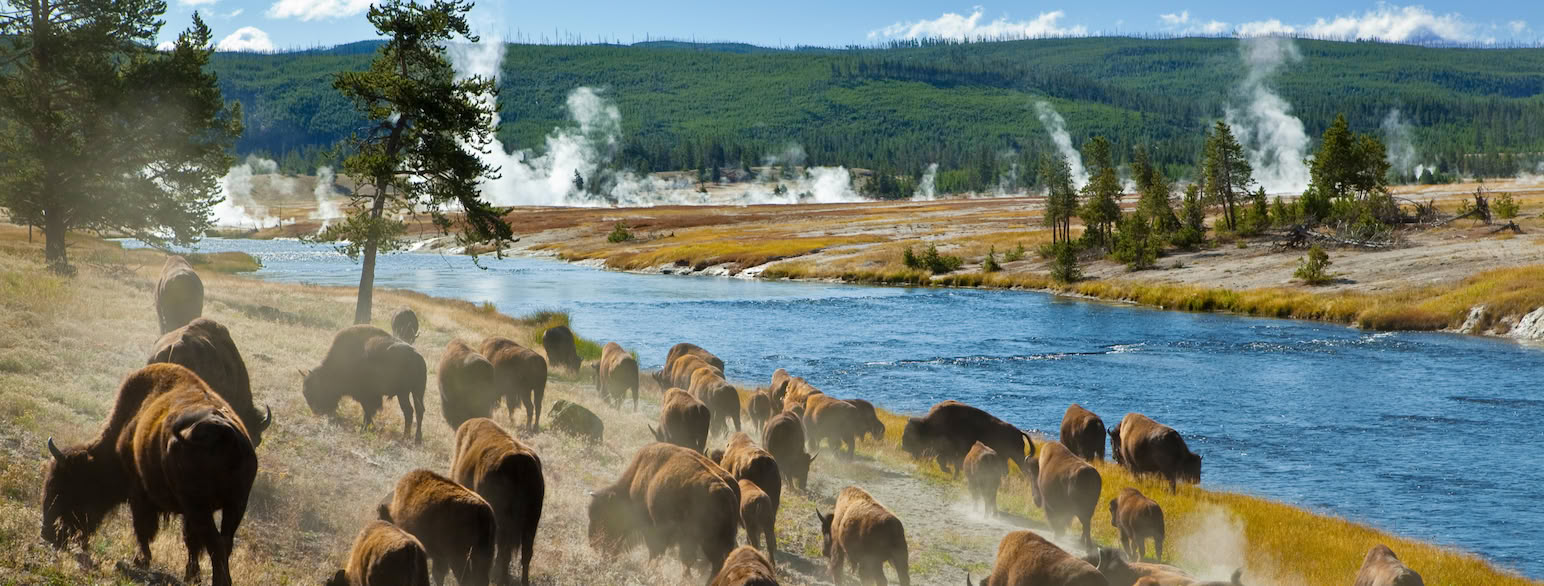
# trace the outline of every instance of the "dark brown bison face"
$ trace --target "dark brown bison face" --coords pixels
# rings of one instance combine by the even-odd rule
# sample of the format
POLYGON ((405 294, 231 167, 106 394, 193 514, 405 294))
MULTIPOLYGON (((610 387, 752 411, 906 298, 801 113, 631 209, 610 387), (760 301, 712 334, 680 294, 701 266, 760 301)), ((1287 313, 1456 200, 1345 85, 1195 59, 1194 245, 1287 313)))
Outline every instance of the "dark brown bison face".
MULTIPOLYGON (((796 482, 801 490, 806 489, 809 472, 812 463, 818 455, 802 454, 794 454, 786 469, 787 475, 792 481, 796 482)), ((783 464, 779 463, 780 470, 783 464)))
POLYGON ((326 582, 324 586, 350 586, 345 571, 340 569, 326 582))
POLYGON ((886 427, 883 422, 877 419, 877 417, 870 422, 867 432, 872 439, 881 440, 885 437, 886 427))
POLYGON ((1201 477, 1202 457, 1197 454, 1191 453, 1186 455, 1181 463, 1180 470, 1178 475, 1180 479, 1186 482, 1199 485, 1201 477))
POLYGON ((308 405, 315 415, 331 415, 336 411, 340 398, 334 391, 332 377, 325 371, 314 370, 312 371, 299 371, 303 378, 303 395, 308 405))
POLYGON ((709 459, 718 464, 722 465, 722 462, 724 454, 724 450, 720 449, 714 449, 707 455, 709 459))
POLYGON ((591 501, 588 507, 589 522, 588 527, 588 537, 592 548, 605 552, 616 552, 625 541, 626 537, 634 526, 627 512, 627 508, 621 498, 610 489, 591 492, 591 501))
POLYGON ((902 449, 914 458, 921 458, 925 455, 926 447, 923 436, 924 430, 922 422, 916 418, 910 418, 907 423, 903 431, 900 445, 902 449))
POLYGON ((1110 447, 1112 455, 1118 464, 1124 464, 1121 448, 1120 427, 1119 421, 1114 427, 1109 428, 1107 432, 1110 438, 1110 447))
POLYGON ((65 451, 58 450, 51 437, 46 445, 54 457, 46 464, 42 502, 42 539, 57 548, 65 548, 73 538, 83 544, 92 535, 109 512, 126 497, 127 483, 116 463, 102 461, 83 448, 78 447, 65 451))
POLYGON ((1108 503, 1108 507, 1111 519, 1110 522, 1112 527, 1118 527, 1116 516, 1118 508, 1118 499, 1111 499, 1108 503))
POLYGON ((820 522, 823 537, 822 544, 822 556, 830 557, 830 552, 832 545, 832 522, 834 518, 834 510, 832 514, 823 514, 816 510, 815 513, 820 522))

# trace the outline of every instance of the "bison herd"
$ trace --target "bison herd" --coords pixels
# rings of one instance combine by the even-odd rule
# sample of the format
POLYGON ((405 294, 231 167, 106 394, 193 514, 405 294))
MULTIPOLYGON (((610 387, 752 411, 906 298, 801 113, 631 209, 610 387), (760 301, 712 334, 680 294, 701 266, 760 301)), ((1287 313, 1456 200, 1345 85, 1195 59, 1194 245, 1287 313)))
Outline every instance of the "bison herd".
MULTIPOLYGON (((885 439, 886 427, 868 401, 838 399, 779 368, 768 387, 742 395, 725 377, 725 362, 700 346, 684 343, 672 347, 654 378, 663 392, 654 443, 639 448, 616 481, 589 494, 588 535, 593 549, 616 553, 642 542, 652 559, 673 548, 687 569, 705 563, 710 586, 776 585, 776 520, 785 489, 807 491, 812 464, 825 446, 841 459, 851 459, 859 438, 885 439), (713 434, 728 436, 721 449, 708 447, 713 434), (740 527, 753 547, 735 545, 740 527), (741 431, 743 410, 753 433, 741 431)), ((202 316, 203 284, 185 261, 176 256, 167 262, 154 293, 161 336, 147 366, 127 376, 99 436, 83 445, 60 449, 51 438, 43 491, 42 538, 56 547, 83 547, 117 505, 129 504, 141 568, 150 563, 152 541, 164 516, 182 516, 188 559, 184 580, 196 580, 202 553, 208 552, 215 586, 232 584, 229 556, 255 480, 262 434, 273 422, 271 409, 257 410, 245 364, 227 328, 202 316)), ((524 408, 526 429, 539 430, 549 366, 577 373, 581 366, 572 331, 561 325, 544 332, 541 352, 497 336, 475 345, 453 338, 437 364, 442 414, 456 436, 447 476, 423 468, 402 475, 354 540, 348 560, 328 585, 440 584, 449 573, 461 584, 510 583, 516 552, 520 584, 528 584, 545 494, 541 455, 490 417, 501 401, 512 424, 516 407, 524 408)), ((992 516, 1004 477, 1018 469, 1056 537, 1078 519, 1085 556, 1075 555, 1031 531, 1015 531, 1003 537, 983 586, 1240 584, 1239 571, 1227 582, 1204 582, 1164 563, 1164 517, 1160 503, 1130 486, 1106 503, 1121 548, 1099 549, 1089 533, 1104 481, 1092 463, 1104 459, 1106 434, 1113 459, 1134 473, 1155 475, 1170 484, 1200 482, 1201 461, 1176 430, 1134 412, 1107 428, 1099 416, 1075 403, 1066 409, 1058 441, 1042 441, 977 407, 947 400, 906 422, 898 444, 904 452, 965 480, 969 496, 992 516)), ((365 324, 338 331, 318 366, 302 373, 301 394, 314 414, 331 415, 345 396, 360 404, 366 428, 386 398, 396 397, 403 412, 403 435, 421 443, 428 365, 413 345, 420 328, 417 314, 407 309, 392 315, 392 333, 365 324)), ((831 578, 839 585, 850 568, 864 584, 886 584, 886 564, 901 585, 909 584, 908 547, 903 521, 860 486, 841 488, 829 513, 816 510, 831 578)), ((640 378, 637 357, 611 342, 591 371, 600 398, 620 408, 629 391, 636 411, 640 378)), ((1381 544, 1368 552, 1355 586, 1406 586, 1422 580, 1381 544)), ((547 427, 600 442, 605 422, 577 403, 556 401, 547 427)))

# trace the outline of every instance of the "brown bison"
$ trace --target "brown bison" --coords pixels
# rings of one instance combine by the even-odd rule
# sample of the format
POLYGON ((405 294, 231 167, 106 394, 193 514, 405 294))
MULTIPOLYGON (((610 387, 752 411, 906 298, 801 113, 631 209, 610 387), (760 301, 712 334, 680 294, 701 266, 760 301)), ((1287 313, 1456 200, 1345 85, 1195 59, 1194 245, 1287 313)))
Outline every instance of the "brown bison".
POLYGON ((698 357, 688 355, 669 363, 653 376, 661 388, 676 387, 686 389, 690 388, 693 374, 700 369, 709 369, 722 376, 722 372, 698 357))
POLYGON ((807 400, 811 395, 823 394, 823 392, 800 377, 792 377, 786 385, 786 390, 783 397, 783 411, 790 411, 796 407, 803 408, 807 407, 807 400))
POLYGON ((844 566, 850 565, 857 571, 861 584, 887 584, 883 568, 886 562, 891 564, 897 575, 897 581, 903 586, 909 585, 908 549, 903 524, 890 511, 861 488, 849 485, 839 493, 832 514, 826 515, 816 511, 823 532, 823 554, 829 557, 828 569, 836 586, 842 584, 844 566))
POLYGON ((1079 519, 1082 525, 1082 541, 1090 550, 1095 546, 1091 537, 1092 519, 1102 487, 1102 480, 1097 470, 1057 442, 1042 442, 1038 457, 1028 461, 1030 481, 1034 505, 1042 507, 1055 536, 1059 536, 1071 519, 1079 519))
POLYGON ((488 584, 495 550, 497 524, 493 508, 482 497, 452 480, 429 470, 419 469, 408 472, 399 479, 394 489, 377 508, 380 520, 393 523, 419 540, 424 547, 432 566, 432 574, 436 584, 443 584, 447 573, 455 575, 458 584, 481 586, 488 584))
POLYGON ((139 550, 134 565, 147 568, 151 561, 151 546, 164 516, 181 515, 188 558, 183 581, 197 580, 201 553, 208 551, 215 586, 231 585, 229 559, 236 532, 243 519, 259 463, 247 432, 233 408, 192 371, 175 364, 152 364, 132 373, 120 386, 114 407, 97 438, 85 445, 59 450, 50 437, 46 445, 54 458, 45 467, 41 538, 60 549, 73 541, 89 552, 89 541, 107 514, 125 501, 129 504, 139 550), (221 511, 219 527, 215 524, 214 511, 221 511))
POLYGON ((201 279, 184 257, 170 254, 163 265, 157 285, 154 291, 154 298, 161 334, 165 334, 183 326, 202 315, 204 296, 204 288, 201 279))
POLYGON ((1139 413, 1129 413, 1109 432, 1114 459, 1135 474, 1151 473, 1160 475, 1169 481, 1171 492, 1176 489, 1176 481, 1181 480, 1190 483, 1200 483, 1202 460, 1200 456, 1191 452, 1178 432, 1139 413))
POLYGON ((396 396, 404 417, 404 438, 412 430, 416 440, 422 442, 422 421, 425 408, 423 395, 427 382, 427 368, 424 360, 412 346, 402 342, 383 330, 370 325, 356 325, 342 330, 337 334, 321 364, 311 371, 302 370, 304 398, 313 412, 320 415, 332 415, 342 397, 351 397, 362 406, 364 427, 369 427, 384 398, 396 396))
POLYGON ((769 420, 763 430, 762 444, 767 451, 773 455, 786 482, 791 485, 796 484, 802 490, 807 489, 807 480, 810 466, 816 457, 805 452, 806 436, 802 418, 792 413, 780 413, 769 420))
POLYGON ((541 460, 534 450, 509 434, 491 419, 475 418, 464 423, 457 429, 455 450, 451 469, 453 480, 481 495, 493 509, 497 526, 496 549, 493 572, 499 583, 508 583, 508 567, 515 549, 521 549, 521 584, 529 585, 529 572, 536 534, 541 516, 545 491, 541 460))
POLYGON ((161 337, 147 363, 172 363, 181 365, 191 370, 202 379, 232 407, 247 429, 254 447, 261 445, 261 435, 272 422, 271 407, 260 413, 254 405, 249 375, 240 353, 226 328, 213 320, 200 317, 161 337))
POLYGON ((901 442, 901 448, 915 458, 934 457, 941 469, 948 468, 958 478, 964 457, 978 440, 1014 463, 1028 476, 1025 454, 1026 444, 1030 457, 1036 453, 1034 443, 1025 432, 980 409, 954 401, 945 401, 933 406, 924 417, 909 419, 903 431, 901 442))
POLYGON ((551 428, 557 431, 584 438, 596 443, 604 442, 604 422, 590 410, 580 405, 563 400, 554 401, 550 418, 551 428))
MULTIPOLYGON (((992 572, 980 582, 979 586, 1109 586, 1109 582, 1093 565, 1068 553, 1044 538, 1030 531, 1014 531, 1000 541, 992 572)), ((967 586, 975 586, 969 579, 967 574, 967 586)))
POLYGON ((658 429, 649 427, 657 441, 677 445, 701 452, 705 450, 712 417, 709 407, 690 394, 678 388, 671 388, 666 391, 663 397, 659 425, 658 429))
POLYGON ((1146 543, 1149 538, 1153 540, 1155 553, 1152 559, 1162 560, 1164 550, 1165 526, 1162 510, 1158 504, 1135 488, 1127 487, 1122 489, 1117 497, 1110 500, 1108 504, 1111 516, 1111 523, 1118 531, 1123 551, 1133 559, 1142 560, 1146 555, 1146 543))
POLYGON ((654 443, 640 449, 616 483, 590 493, 588 535, 593 548, 616 553, 631 535, 640 533, 652 559, 675 545, 683 564, 689 566, 698 551, 708 561, 710 578, 718 573, 730 551, 735 548, 739 517, 739 484, 729 473, 696 451, 666 443, 654 443))
POLYGON ((753 429, 762 429, 765 423, 774 414, 773 399, 767 391, 758 391, 751 394, 747 402, 746 414, 750 421, 753 429))
POLYGON ((391 330, 396 337, 409 344, 413 344, 418 336, 420 331, 419 318, 413 309, 404 307, 395 311, 391 318, 391 330))
POLYGON ((757 445, 748 434, 741 432, 734 432, 727 442, 722 456, 716 460, 724 468, 738 479, 748 479, 755 483, 770 496, 774 508, 780 506, 782 476, 776 459, 770 452, 757 445))
POLYGON ((774 564, 753 547, 746 545, 737 548, 730 553, 722 569, 709 585, 711 586, 778 586, 775 576, 774 564))
POLYGON ((728 431, 728 421, 732 421, 736 432, 741 429, 740 403, 738 391, 720 376, 706 368, 698 370, 693 379, 689 392, 700 401, 707 405, 712 415, 710 429, 711 435, 728 431))
POLYGON ((353 543, 346 568, 338 570, 325 586, 430 586, 428 567, 428 554, 418 539, 388 522, 376 520, 370 522, 359 532, 353 543))
POLYGON ((790 374, 783 368, 779 368, 773 372, 771 379, 771 384, 767 391, 771 396, 775 402, 781 402, 786 391, 788 383, 793 379, 790 374))
POLYGON ((668 351, 665 365, 669 365, 679 358, 686 356, 694 356, 702 360, 709 365, 717 369, 721 375, 727 373, 724 361, 712 353, 694 344, 682 342, 675 345, 668 351))
POLYGON ((865 437, 875 440, 883 440, 886 429, 885 425, 879 418, 873 404, 867 400, 859 399, 847 399, 846 401, 858 409, 857 422, 860 437, 865 437))
POLYGON ((596 381, 598 393, 609 403, 613 399, 620 410, 626 391, 631 390, 633 410, 637 411, 640 382, 637 359, 614 342, 609 342, 603 347, 602 356, 597 366, 596 381))
POLYGON ((541 355, 509 339, 500 337, 488 337, 482 342, 479 353, 492 364, 497 395, 502 396, 510 422, 514 421, 513 410, 518 406, 524 407, 526 415, 526 428, 539 429, 544 394, 547 378, 547 364, 541 355))
POLYGON ((741 525, 746 529, 747 543, 760 547, 764 536, 769 559, 774 563, 776 546, 775 529, 777 507, 774 500, 752 480, 741 477, 738 481, 741 496, 740 505, 740 513, 741 525))
POLYGON ((447 345, 438 366, 438 375, 442 414, 452 429, 456 429, 468 419, 491 416, 493 407, 500 397, 496 382, 494 366, 489 360, 460 339, 452 339, 447 345))
POLYGON ((1088 562, 1095 565, 1111 586, 1241 586, 1242 569, 1235 570, 1230 581, 1201 581, 1177 567, 1155 563, 1128 562, 1122 556, 1121 552, 1112 548, 1103 548, 1084 558, 1088 562))
POLYGON ((816 394, 808 397, 804 416, 809 450, 813 452, 818 451, 823 440, 840 456, 845 445, 847 458, 853 458, 857 441, 859 410, 850 403, 824 394, 816 394))
POLYGON ((1003 477, 1008 471, 1006 459, 986 445, 978 441, 972 447, 963 462, 963 469, 969 492, 973 501, 983 502, 983 513, 989 517, 995 516, 997 512, 996 504, 997 494, 1003 477))
POLYGON ((560 367, 572 372, 577 372, 581 364, 581 360, 577 352, 576 339, 571 330, 565 325, 558 325, 543 331, 541 342, 547 356, 548 363, 554 367, 560 367))
POLYGON ((1424 582, 1420 574, 1412 570, 1400 561, 1392 550, 1385 545, 1379 544, 1368 552, 1352 586, 1424 586, 1424 582))
POLYGON ((1075 403, 1069 406, 1064 414, 1060 429, 1060 441, 1074 454, 1088 461, 1102 461, 1105 454, 1106 429, 1101 419, 1097 415, 1075 403))

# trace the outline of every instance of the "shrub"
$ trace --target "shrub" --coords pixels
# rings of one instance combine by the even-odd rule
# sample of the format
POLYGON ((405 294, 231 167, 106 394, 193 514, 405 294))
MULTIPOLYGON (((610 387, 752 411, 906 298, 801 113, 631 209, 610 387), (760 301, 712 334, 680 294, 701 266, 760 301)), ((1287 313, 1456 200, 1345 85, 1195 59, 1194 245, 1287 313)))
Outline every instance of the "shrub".
POLYGON ((1053 246, 1054 250, 1054 257, 1051 267, 1051 278, 1061 283, 1072 283, 1082 279, 1081 269, 1078 264, 1076 247, 1070 243, 1060 243, 1053 246))
POLYGON ((907 268, 916 269, 921 269, 922 265, 918 258, 915 254, 911 246, 908 246, 903 249, 902 258, 903 263, 907 268))
POLYGON ((1514 199, 1511 193, 1503 193, 1491 203, 1491 207, 1498 218, 1510 220, 1517 217, 1519 212, 1519 205, 1514 199))
POLYGON ((1016 248, 1006 253, 1004 258, 1005 262, 1013 262, 1025 259, 1026 251, 1021 241, 1016 245, 1016 248))
POLYGON ((936 245, 930 244, 918 260, 923 268, 932 272, 940 274, 951 272, 957 269, 963 264, 963 260, 957 256, 940 255, 937 250, 936 245))
POLYGON ((1002 268, 996 259, 995 252, 995 246, 992 246, 982 264, 982 272, 989 273, 1001 271, 1002 268))
POLYGON ((1147 218, 1140 210, 1122 218, 1118 223, 1119 229, 1116 235, 1112 256, 1118 261, 1125 263, 1131 271, 1154 268, 1160 249, 1159 237, 1151 232, 1147 218))
POLYGON ((634 236, 630 231, 628 226, 623 222, 619 221, 614 224, 613 229, 608 236, 608 241, 612 243, 619 243, 633 240, 634 236))
POLYGON ((1333 275, 1328 271, 1328 267, 1332 264, 1327 253, 1318 244, 1310 247, 1306 257, 1300 260, 1298 267, 1294 273, 1294 277, 1301 279, 1308 285, 1320 285, 1328 283, 1333 279, 1333 275))

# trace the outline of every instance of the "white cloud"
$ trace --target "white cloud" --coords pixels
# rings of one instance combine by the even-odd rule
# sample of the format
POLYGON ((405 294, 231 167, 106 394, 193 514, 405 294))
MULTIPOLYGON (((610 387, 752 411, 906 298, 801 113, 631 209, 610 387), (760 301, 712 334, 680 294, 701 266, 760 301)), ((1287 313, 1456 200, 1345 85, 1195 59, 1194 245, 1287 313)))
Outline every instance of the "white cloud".
POLYGON ((935 19, 910 22, 899 22, 869 33, 869 39, 886 38, 915 39, 924 38, 940 38, 958 40, 968 40, 988 38, 1057 37, 1064 36, 1079 36, 1089 34, 1084 25, 1061 26, 1059 21, 1065 17, 1065 12, 1058 10, 1039 14, 1035 19, 1023 21, 1010 21, 1005 17, 989 22, 983 22, 983 8, 977 6, 968 17, 955 13, 946 13, 935 19))
POLYGON ((1239 26, 1239 35, 1243 37, 1267 36, 1271 35, 1292 34, 1297 33, 1297 28, 1283 23, 1277 19, 1272 19, 1264 21, 1247 22, 1239 26))
POLYGON ((1220 34, 1227 31, 1229 27, 1228 23, 1221 21, 1211 20, 1194 28, 1200 32, 1208 34, 1220 34))
POLYGON ((219 0, 178 0, 180 4, 188 6, 196 6, 214 4, 219 0))
POLYGON ((175 50, 176 45, 174 41, 163 41, 156 46, 156 50, 162 52, 167 52, 175 50))
POLYGON ((1510 30, 1515 34, 1520 34, 1529 30, 1527 22, 1523 20, 1513 20, 1508 23, 1510 30))
POLYGON ((1374 9, 1362 13, 1336 17, 1329 20, 1321 18, 1310 24, 1296 25, 1286 24, 1276 19, 1245 23, 1239 27, 1240 36, 1258 36, 1280 34, 1294 34, 1337 39, 1374 39, 1392 42, 1405 42, 1434 40, 1458 42, 1494 42, 1493 38, 1480 36, 1479 27, 1466 20, 1459 13, 1437 14, 1421 6, 1399 6, 1380 2, 1374 9))
POLYGON ((1160 21, 1166 25, 1171 26, 1176 26, 1188 23, 1190 20, 1190 16, 1188 10, 1184 10, 1177 14, 1172 13, 1159 15, 1160 21))
POLYGON ((361 14, 368 10, 374 0, 277 0, 267 11, 268 16, 275 18, 298 18, 303 21, 343 18, 361 14))
POLYGON ((218 42, 215 49, 222 51, 270 52, 276 49, 267 33, 255 27, 248 26, 241 28, 218 42))
POLYGON ((1229 30, 1229 24, 1223 21, 1213 20, 1202 22, 1198 19, 1193 19, 1187 9, 1177 13, 1159 14, 1159 21, 1164 29, 1181 34, 1200 34, 1215 35, 1223 33, 1229 30))

